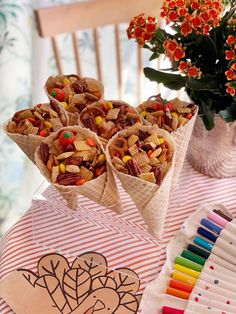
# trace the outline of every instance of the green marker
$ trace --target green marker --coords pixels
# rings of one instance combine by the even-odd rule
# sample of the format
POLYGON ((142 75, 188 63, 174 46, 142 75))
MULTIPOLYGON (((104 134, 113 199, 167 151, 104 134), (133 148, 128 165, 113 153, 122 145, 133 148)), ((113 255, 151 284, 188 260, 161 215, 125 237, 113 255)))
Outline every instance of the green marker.
POLYGON ((189 260, 204 266, 204 265, 206 261, 206 259, 205 258, 198 255, 187 250, 184 250, 181 255, 183 257, 189 260))
POLYGON ((200 272, 202 271, 203 267, 203 266, 195 262, 194 262, 182 257, 176 257, 175 260, 175 264, 178 264, 188 268, 195 271, 200 272))

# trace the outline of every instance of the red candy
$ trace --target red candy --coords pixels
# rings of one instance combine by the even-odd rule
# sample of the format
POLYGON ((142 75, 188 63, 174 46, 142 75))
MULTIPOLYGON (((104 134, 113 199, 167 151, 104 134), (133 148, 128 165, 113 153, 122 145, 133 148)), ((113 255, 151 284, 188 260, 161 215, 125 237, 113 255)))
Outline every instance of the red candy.
POLYGON ((65 95, 64 91, 58 88, 53 88, 51 92, 51 96, 58 100, 59 101, 64 101, 65 97, 65 95))
POLYGON ((48 134, 46 130, 41 130, 39 134, 39 136, 45 137, 49 135, 48 134))
POLYGON ((75 137, 73 133, 69 131, 64 131, 60 134, 59 138, 59 142, 62 146, 66 146, 74 143, 75 139, 75 137))

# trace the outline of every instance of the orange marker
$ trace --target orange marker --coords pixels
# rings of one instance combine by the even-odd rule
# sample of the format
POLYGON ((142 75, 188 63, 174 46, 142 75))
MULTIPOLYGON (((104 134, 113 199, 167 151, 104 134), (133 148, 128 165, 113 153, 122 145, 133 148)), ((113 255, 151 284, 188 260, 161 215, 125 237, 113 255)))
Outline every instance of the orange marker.
POLYGON ((174 296, 178 298, 184 299, 188 300, 190 296, 190 293, 188 292, 183 291, 169 287, 168 287, 166 291, 167 294, 174 296))
POLYGON ((169 286, 169 287, 173 288, 187 292, 191 293, 194 287, 193 286, 182 282, 174 279, 170 279, 169 286))

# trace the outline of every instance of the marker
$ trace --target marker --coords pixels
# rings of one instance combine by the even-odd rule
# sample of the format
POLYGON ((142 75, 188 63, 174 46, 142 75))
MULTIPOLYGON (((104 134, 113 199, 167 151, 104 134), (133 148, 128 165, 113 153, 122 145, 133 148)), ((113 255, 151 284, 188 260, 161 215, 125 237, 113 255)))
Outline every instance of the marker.
POLYGON ((201 225, 207 228, 213 232, 214 232, 219 235, 220 233, 220 232, 224 229, 220 227, 208 220, 204 218, 205 219, 202 219, 200 223, 201 223, 201 225))
POLYGON ((215 213, 223 218, 229 222, 231 222, 233 219, 228 216, 220 210, 218 210, 214 209, 213 212, 215 212, 215 213))
POLYGON ((186 283, 190 285, 195 286, 195 285, 197 281, 197 279, 195 278, 180 272, 176 270, 174 270, 172 274, 172 278, 176 280, 180 281, 184 283, 186 283))
POLYGON ((212 243, 208 242, 203 239, 199 237, 195 237, 193 240, 194 243, 207 250, 211 252, 212 249, 214 245, 212 243))
POLYGON ((207 216, 208 219, 222 227, 225 227, 228 222, 228 221, 223 218, 214 212, 212 211, 213 212, 209 212, 207 216))
POLYGON ((201 272, 203 268, 203 266, 189 260, 182 257, 179 257, 179 256, 175 258, 175 264, 177 264, 181 265, 198 272, 201 272))
POLYGON ((162 310, 162 314, 184 314, 184 310, 174 308, 165 306, 163 306, 162 310))
POLYGON ((197 230, 197 232, 200 236, 201 235, 207 239, 215 243, 218 237, 216 236, 212 233, 201 227, 200 226, 197 230))
POLYGON ((206 259, 194 253, 191 253, 193 252, 187 250, 183 250, 182 254, 180 255, 183 257, 186 259, 187 259, 203 266, 204 266, 204 265, 206 261, 206 259))
POLYGON ((175 297, 183 299, 188 300, 190 296, 190 294, 191 293, 180 290, 169 287, 166 289, 166 293, 170 295, 175 296, 175 297))
POLYGON ((169 286, 170 287, 181 290, 187 292, 191 293, 194 287, 193 286, 182 282, 174 279, 170 279, 169 286))
POLYGON ((189 244, 187 248, 190 251, 206 259, 208 259, 208 258, 210 255, 210 253, 203 250, 195 246, 196 245, 189 244))
POLYGON ((200 274, 200 272, 196 271, 191 269, 178 264, 175 264, 174 267, 174 269, 187 275, 195 278, 199 278, 200 274))

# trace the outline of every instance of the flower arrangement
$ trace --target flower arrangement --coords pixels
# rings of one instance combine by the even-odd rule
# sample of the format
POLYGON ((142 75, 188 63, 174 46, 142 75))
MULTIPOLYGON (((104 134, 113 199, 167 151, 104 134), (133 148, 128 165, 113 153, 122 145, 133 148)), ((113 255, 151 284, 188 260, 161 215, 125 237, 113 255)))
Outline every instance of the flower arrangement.
POLYGON ((202 118, 205 125, 208 130, 214 128, 214 114, 218 112, 226 122, 231 122, 236 120, 236 29, 235 0, 165 0, 162 7, 161 16, 171 28, 170 32, 158 27, 157 18, 141 14, 133 18, 127 30, 128 39, 134 38, 141 47, 149 49, 151 53, 150 61, 157 58, 163 53, 171 63, 171 68, 167 69, 156 70, 148 67, 144 69, 144 73, 150 80, 162 83, 168 88, 176 90, 185 87, 186 91, 190 97, 199 107, 199 114, 202 118))

